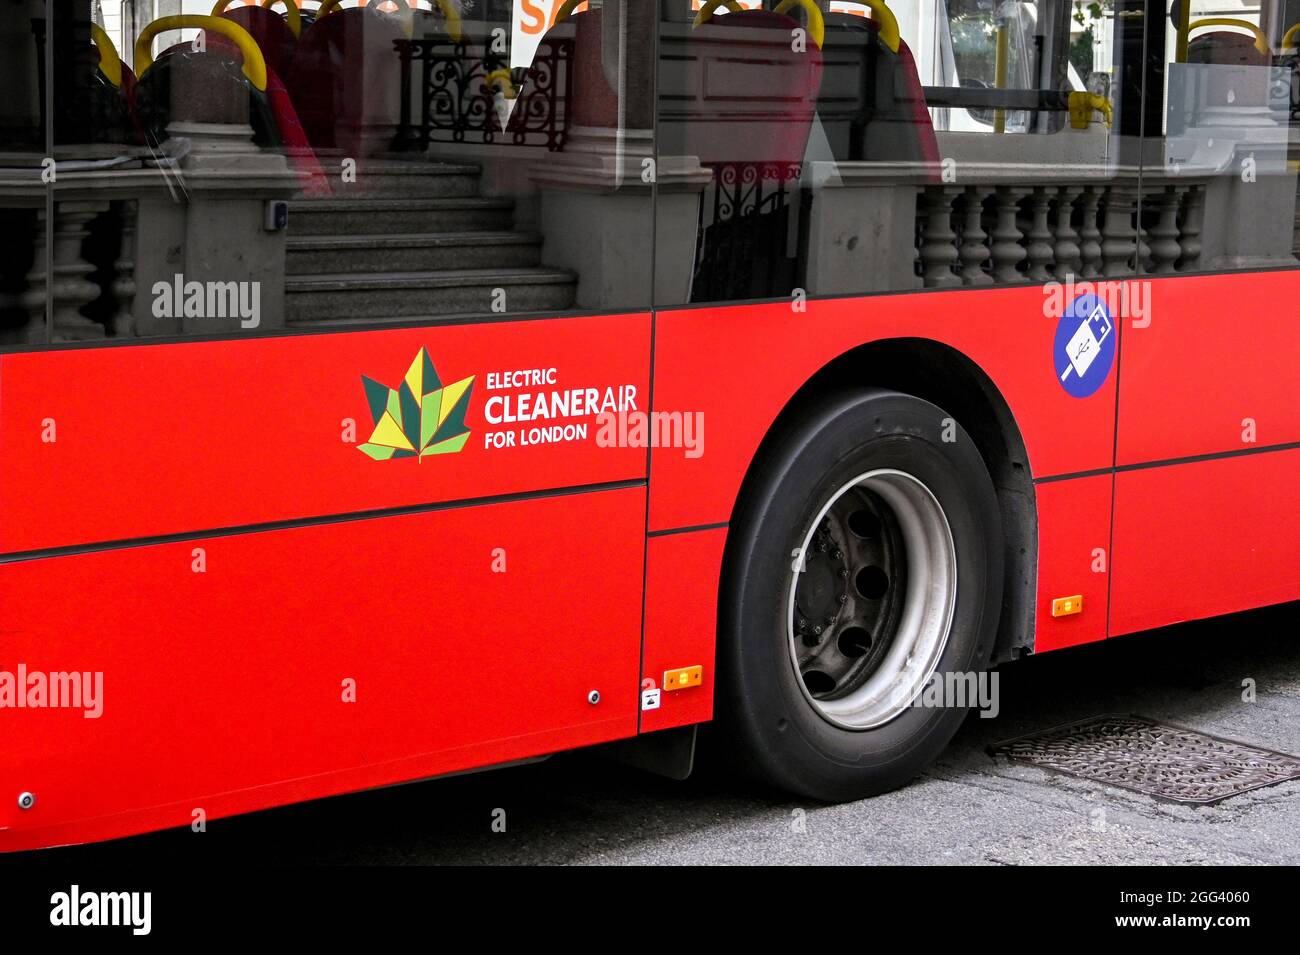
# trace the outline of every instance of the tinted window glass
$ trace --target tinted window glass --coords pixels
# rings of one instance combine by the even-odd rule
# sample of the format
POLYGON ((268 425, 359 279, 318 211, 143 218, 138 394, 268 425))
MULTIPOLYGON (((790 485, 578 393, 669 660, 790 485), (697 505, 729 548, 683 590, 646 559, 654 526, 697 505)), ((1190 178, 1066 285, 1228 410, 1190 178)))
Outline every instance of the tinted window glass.
MULTIPOLYGON (((643 3, 548 0, 326 0, 324 4, 211 0, 53 0, 57 13, 49 44, 54 61, 54 264, 52 340, 58 342, 364 326, 485 316, 645 309, 651 302, 652 177, 641 166, 653 158, 653 16, 643 3)), ((30 24, 4 34, 5 48, 33 45, 30 24)))
POLYGON ((1295 47, 1300 33, 1300 3, 1245 3, 1238 0, 1186 0, 1155 5, 1152 35, 1164 76, 1155 77, 1150 88, 1164 94, 1154 105, 1160 108, 1147 127, 1150 140, 1144 153, 1144 267, 1155 273, 1287 267, 1296 264, 1296 158, 1293 127, 1300 115, 1300 58, 1295 47))
POLYGON ((677 240, 660 244, 659 262, 676 269, 677 302, 701 302, 1035 282, 1066 275, 1122 275, 1137 269, 1138 185, 1143 18, 1126 0, 1079 4, 1056 0, 899 0, 865 3, 842 0, 767 0, 738 4, 663 0, 661 7, 660 167, 677 178, 660 180, 660 217, 678 221, 677 240))
POLYGON ((43 342, 45 335, 46 289, 46 250, 44 236, 48 197, 46 185, 42 180, 42 160, 47 154, 45 66, 48 53, 45 0, 6 0, 0 7, 0 88, 5 92, 0 98, 0 346, 43 342))

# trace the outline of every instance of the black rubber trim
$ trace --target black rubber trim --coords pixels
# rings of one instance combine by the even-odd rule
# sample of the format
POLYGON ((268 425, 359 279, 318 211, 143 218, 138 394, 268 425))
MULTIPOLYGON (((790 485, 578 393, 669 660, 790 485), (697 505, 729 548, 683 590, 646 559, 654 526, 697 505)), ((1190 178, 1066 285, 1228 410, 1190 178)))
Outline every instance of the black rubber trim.
POLYGON ((1048 476, 1034 479, 1033 483, 1037 485, 1075 479, 1159 468, 1260 454, 1293 450, 1300 450, 1300 441, 1220 452, 1214 452, 1191 456, 1130 464, 1048 476))
POLYGON ((729 527, 729 522, 725 521, 711 524, 696 525, 650 531, 648 532, 647 537, 658 537, 686 533, 719 529, 729 527))

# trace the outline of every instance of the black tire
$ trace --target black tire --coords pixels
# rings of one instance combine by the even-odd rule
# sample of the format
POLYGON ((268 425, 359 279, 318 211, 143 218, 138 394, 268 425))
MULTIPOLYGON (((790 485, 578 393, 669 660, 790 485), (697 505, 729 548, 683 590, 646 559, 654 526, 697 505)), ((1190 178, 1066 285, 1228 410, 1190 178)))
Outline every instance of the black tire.
POLYGON ((890 790, 908 782, 948 744, 969 709, 908 707, 887 723, 870 729, 843 729, 822 716, 804 692, 804 683, 791 659, 789 605, 794 570, 791 555, 800 546, 823 505, 847 482, 876 468, 898 469, 922 481, 942 508, 950 528, 956 567, 956 588, 947 640, 935 668, 937 673, 983 671, 988 665, 998 624, 1003 582, 1003 544, 998 504, 987 469, 971 438, 941 409, 921 399, 892 391, 856 390, 829 395, 792 415, 771 437, 747 482, 729 537, 720 609, 717 718, 720 730, 747 770, 780 789, 827 802, 852 800, 890 790))

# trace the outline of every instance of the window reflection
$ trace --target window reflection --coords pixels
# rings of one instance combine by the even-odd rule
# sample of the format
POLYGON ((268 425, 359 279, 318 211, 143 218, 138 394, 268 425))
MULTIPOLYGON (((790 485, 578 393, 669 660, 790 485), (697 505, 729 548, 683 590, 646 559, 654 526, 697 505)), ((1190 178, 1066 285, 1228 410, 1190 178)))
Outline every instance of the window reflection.
POLYGON ((653 155, 654 11, 626 0, 312 0, 114 0, 51 0, 54 17, 47 25, 44 2, 8 4, 1 39, 13 91, 0 113, 9 178, 22 178, 34 201, 30 212, 16 198, 1 213, 15 244, 0 273, 0 328, 8 345, 451 320, 464 317, 646 308, 651 302, 653 155), (39 208, 52 200, 52 276, 24 261, 45 246, 39 208), (53 58, 51 156, 39 123, 44 97, 41 57, 53 58), (41 182, 39 166, 48 157, 58 173, 41 182), (48 329, 41 303, 48 298, 52 317, 48 329))

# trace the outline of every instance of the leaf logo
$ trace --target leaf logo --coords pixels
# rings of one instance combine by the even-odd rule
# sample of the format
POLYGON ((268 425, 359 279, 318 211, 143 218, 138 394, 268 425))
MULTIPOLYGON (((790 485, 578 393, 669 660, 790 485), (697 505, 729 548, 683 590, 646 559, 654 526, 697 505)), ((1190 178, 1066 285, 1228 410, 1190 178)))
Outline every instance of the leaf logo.
POLYGON ((363 375, 362 381, 374 424, 373 432, 367 442, 357 447, 375 461, 459 452, 464 446, 470 433, 464 422, 474 375, 443 387, 425 348, 421 348, 398 388, 393 389, 363 375))

